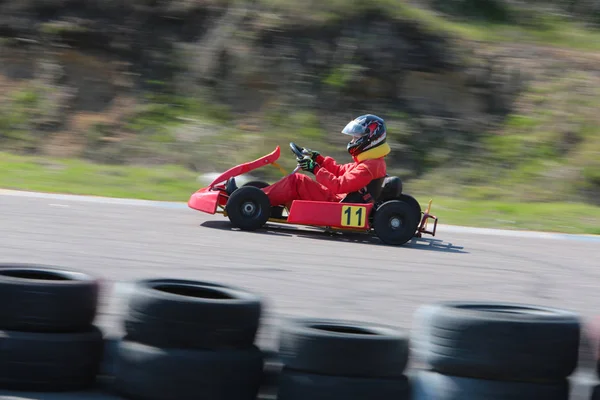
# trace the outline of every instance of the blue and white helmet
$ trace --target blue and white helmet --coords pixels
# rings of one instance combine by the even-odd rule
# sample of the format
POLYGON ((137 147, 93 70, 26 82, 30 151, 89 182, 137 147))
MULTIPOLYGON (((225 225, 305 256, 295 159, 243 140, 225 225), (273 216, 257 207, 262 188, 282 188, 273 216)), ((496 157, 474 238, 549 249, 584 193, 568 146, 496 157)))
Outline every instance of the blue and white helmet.
POLYGON ((347 148, 350 155, 355 156, 363 152, 377 147, 385 143, 386 143, 386 125, 384 120, 376 115, 366 114, 358 117, 348 123, 341 132, 354 138, 348 143, 347 148))

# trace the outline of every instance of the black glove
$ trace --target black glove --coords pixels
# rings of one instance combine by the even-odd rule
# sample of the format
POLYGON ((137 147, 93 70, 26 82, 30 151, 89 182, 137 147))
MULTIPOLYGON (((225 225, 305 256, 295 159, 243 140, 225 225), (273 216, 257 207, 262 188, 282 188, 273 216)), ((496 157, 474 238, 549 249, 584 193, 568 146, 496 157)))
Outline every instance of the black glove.
POLYGON ((313 160, 315 160, 318 155, 320 155, 321 154, 317 151, 312 150, 307 148, 302 148, 301 152, 306 155, 311 157, 310 158, 313 160))
POLYGON ((310 172, 314 174, 315 169, 318 167, 318 164, 311 158, 306 157, 302 159, 298 159, 298 164, 301 168, 302 170, 310 172))

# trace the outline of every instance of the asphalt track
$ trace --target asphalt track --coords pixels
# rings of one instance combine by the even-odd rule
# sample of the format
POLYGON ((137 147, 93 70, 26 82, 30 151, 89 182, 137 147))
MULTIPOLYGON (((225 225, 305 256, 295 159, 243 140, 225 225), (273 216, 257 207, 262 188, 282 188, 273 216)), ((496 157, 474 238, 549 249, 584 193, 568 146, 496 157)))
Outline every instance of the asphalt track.
MULTIPOLYGON (((258 344, 265 348, 276 348, 277 321, 290 315, 365 321, 392 325, 405 329, 411 329, 412 313, 423 303, 455 299, 518 302, 558 307, 578 311, 586 322, 600 317, 600 237, 488 230, 447 226, 440 221, 436 238, 426 237, 400 247, 389 247, 363 235, 333 236, 315 229, 271 225, 266 231, 250 233, 232 230, 227 219, 219 215, 211 216, 191 210, 183 203, 150 202, 5 191, 0 191, 0 262, 41 263, 85 271, 103 279, 105 289, 97 322, 109 336, 122 334, 119 321, 128 281, 151 277, 163 277, 218 281, 244 287, 264 295, 266 308, 263 327, 259 333, 258 344)), ((67 395, 22 395, 0 391, 0 399, 67 399, 84 398, 67 395)), ((111 398, 89 394, 83 397, 91 400, 111 398)))

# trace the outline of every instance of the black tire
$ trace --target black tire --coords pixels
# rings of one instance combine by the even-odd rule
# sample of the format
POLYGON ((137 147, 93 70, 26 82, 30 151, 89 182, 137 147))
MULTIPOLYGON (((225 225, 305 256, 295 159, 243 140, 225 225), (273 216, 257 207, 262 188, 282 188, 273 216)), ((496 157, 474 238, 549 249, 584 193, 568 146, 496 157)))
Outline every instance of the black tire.
POLYGON ((86 330, 79 333, 27 333, 11 331, 0 331, 0 388, 10 390, 55 392, 83 390, 91 387, 96 381, 96 377, 99 371, 103 355, 103 339, 101 331, 95 326, 91 326, 86 330))
POLYGON ((409 347, 408 334, 391 327, 372 324, 348 321, 313 319, 292 319, 283 323, 280 332, 279 358, 286 368, 312 373, 353 377, 376 378, 399 377, 403 375, 409 356, 409 347))
POLYGON ((592 389, 590 399, 593 400, 600 400, 600 385, 595 385, 592 389))
POLYGON ((409 204, 399 200, 392 200, 382 204, 375 211, 373 219, 373 227, 377 236, 385 243, 391 245, 401 245, 407 242, 414 237, 420 220, 420 216, 416 214, 414 208, 409 204), (392 225, 396 223, 400 223, 397 228, 392 225))
POLYGON ((229 218, 233 226, 242 230, 251 231, 259 229, 267 222, 270 216, 271 204, 266 194, 259 188, 251 186, 243 186, 232 193, 228 200, 225 208, 229 218))
MULTIPOLYGON (((421 207, 419 203, 413 196, 406 194, 402 193, 396 200, 399 200, 404 202, 410 205, 414 208, 415 212, 415 214, 418 216, 419 224, 420 222, 422 210, 421 207)), ((418 228, 418 224, 417 222, 417 226, 418 228)))
POLYGON ((576 368, 578 362, 580 337, 580 321, 575 313, 551 308, 507 303, 486 303, 447 302, 420 307, 416 314, 416 318, 421 319, 425 325, 424 329, 416 331, 420 337, 425 361, 433 370, 450 375, 487 379, 535 381, 556 381, 570 376, 576 368))
POLYGON ((207 282, 171 279, 150 279, 136 282, 130 296, 124 322, 125 330, 129 339, 150 345, 161 347, 176 347, 198 349, 243 348, 253 345, 259 325, 262 309, 261 297, 238 288, 207 282))
POLYGON ((277 391, 277 400, 330 400, 334 399, 353 400, 409 400, 411 391, 409 379, 405 376, 389 379, 345 377, 312 374, 290 370, 286 368, 282 372, 279 378, 279 385, 277 391))
POLYGON ((246 349, 211 351, 157 348, 126 340, 119 343, 116 359, 114 388, 118 393, 131 399, 150 400, 185 400, 208 399, 231 400, 255 400, 260 388, 264 360, 262 352, 255 346, 246 349))
POLYGON ((243 187, 250 186, 251 186, 259 188, 264 188, 269 186, 270 185, 266 182, 262 181, 255 180, 257 181, 250 181, 241 186, 243 187))
POLYGON ((429 371, 418 371, 412 379, 412 399, 417 400, 519 400, 569 400, 570 385, 567 379, 563 379, 557 382, 549 383, 510 382, 467 378, 445 375, 429 371))
MULTIPOLYGON (((283 206, 272 206, 270 212, 270 218, 283 218, 283 214, 284 208, 283 206)), ((259 188, 264 188, 270 186, 269 183, 262 181, 250 181, 245 184, 241 187, 251 186, 259 188)))
POLYGON ((29 332, 74 332, 87 329, 94 320, 97 312, 99 289, 99 281, 94 277, 84 273, 45 266, 26 264, 1 264, 0 270, 0 329, 29 332))

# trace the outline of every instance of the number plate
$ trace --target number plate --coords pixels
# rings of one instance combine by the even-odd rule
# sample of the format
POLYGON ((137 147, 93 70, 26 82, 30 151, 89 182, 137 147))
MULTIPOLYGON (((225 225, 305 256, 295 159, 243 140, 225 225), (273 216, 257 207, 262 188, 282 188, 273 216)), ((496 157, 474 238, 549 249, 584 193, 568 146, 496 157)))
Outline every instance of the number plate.
POLYGON ((359 228, 363 228, 366 224, 366 220, 367 208, 363 206, 343 206, 342 209, 341 222, 341 226, 346 227, 359 228))

